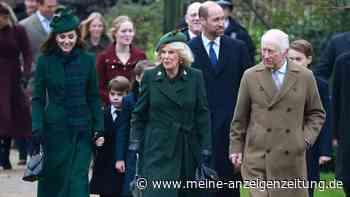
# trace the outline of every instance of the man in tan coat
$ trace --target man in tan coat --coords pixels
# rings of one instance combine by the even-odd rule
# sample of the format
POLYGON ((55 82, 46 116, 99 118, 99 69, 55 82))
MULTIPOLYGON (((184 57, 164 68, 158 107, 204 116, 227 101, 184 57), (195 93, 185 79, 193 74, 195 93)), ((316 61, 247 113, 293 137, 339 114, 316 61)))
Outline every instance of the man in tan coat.
POLYGON ((262 63, 255 66, 245 71, 241 81, 238 98, 230 133, 230 153, 229 158, 234 166, 241 169, 242 176, 245 181, 252 180, 265 180, 254 183, 250 182, 251 186, 249 190, 251 197, 308 197, 307 193, 306 170, 305 150, 314 143, 320 131, 325 119, 325 113, 322 106, 313 73, 307 69, 293 64, 286 59, 289 46, 288 34, 276 29, 272 29, 265 33, 261 40, 262 63))

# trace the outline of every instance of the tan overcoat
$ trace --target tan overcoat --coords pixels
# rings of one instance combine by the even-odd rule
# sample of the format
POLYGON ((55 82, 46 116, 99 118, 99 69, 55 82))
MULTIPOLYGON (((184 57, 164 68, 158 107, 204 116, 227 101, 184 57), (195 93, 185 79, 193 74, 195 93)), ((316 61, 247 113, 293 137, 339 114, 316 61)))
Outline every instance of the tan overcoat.
POLYGON ((267 180, 280 180, 281 188, 268 189, 262 192, 250 189, 251 196, 258 197, 307 197, 307 189, 285 189, 283 184, 287 183, 286 180, 296 180, 295 183, 303 185, 297 180, 305 180, 307 176, 305 154, 306 146, 305 139, 313 144, 318 136, 325 119, 325 113, 320 98, 315 80, 312 72, 306 68, 298 66, 288 62, 287 67, 287 73, 284 78, 283 84, 280 90, 278 90, 273 80, 271 71, 262 64, 259 64, 245 71, 241 81, 237 104, 235 110, 234 117, 231 124, 230 139, 230 154, 242 152, 243 156, 241 171, 244 180, 254 180, 258 179, 267 180))

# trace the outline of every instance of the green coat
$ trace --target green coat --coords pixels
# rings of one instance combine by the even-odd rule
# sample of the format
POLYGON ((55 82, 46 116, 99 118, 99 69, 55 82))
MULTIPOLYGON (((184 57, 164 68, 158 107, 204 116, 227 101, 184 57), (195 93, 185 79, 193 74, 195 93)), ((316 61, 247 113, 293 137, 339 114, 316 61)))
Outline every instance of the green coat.
POLYGON ((131 127, 131 140, 139 140, 142 142, 141 151, 142 156, 140 165, 141 171, 141 176, 148 180, 149 186, 144 192, 144 197, 155 197, 159 196, 164 197, 194 196, 194 191, 186 190, 182 191, 173 189, 152 189, 151 184, 151 180, 194 180, 195 169, 197 166, 201 149, 211 149, 211 142, 210 121, 207 101, 202 73, 198 70, 189 67, 185 67, 179 71, 179 76, 172 80, 169 80, 162 65, 145 72, 141 85, 141 90, 139 99, 132 114, 131 127))
POLYGON ((39 57, 38 64, 35 76, 32 104, 32 128, 33 132, 40 132, 44 138, 44 146, 43 146, 45 157, 43 169, 43 179, 39 181, 38 188, 38 197, 89 197, 88 182, 88 175, 91 153, 93 131, 102 131, 103 127, 103 117, 98 89, 98 85, 95 68, 95 58, 87 53, 80 49, 76 48, 68 55, 64 55, 61 51, 57 49, 53 52, 39 57))

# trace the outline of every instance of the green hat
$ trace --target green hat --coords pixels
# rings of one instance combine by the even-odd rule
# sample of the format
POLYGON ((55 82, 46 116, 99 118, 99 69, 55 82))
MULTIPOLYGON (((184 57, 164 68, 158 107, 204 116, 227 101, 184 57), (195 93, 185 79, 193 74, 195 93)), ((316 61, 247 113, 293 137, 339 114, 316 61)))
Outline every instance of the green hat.
POLYGON ((178 30, 174 30, 174 31, 169 32, 162 36, 158 42, 156 46, 156 51, 158 51, 161 46, 167 44, 174 42, 182 42, 187 43, 187 39, 186 35, 178 30))
POLYGON ((61 33, 73 30, 77 28, 79 26, 80 22, 78 17, 73 14, 73 10, 67 8, 61 7, 56 10, 51 23, 50 24, 51 29, 52 27, 52 32, 55 33, 61 33))

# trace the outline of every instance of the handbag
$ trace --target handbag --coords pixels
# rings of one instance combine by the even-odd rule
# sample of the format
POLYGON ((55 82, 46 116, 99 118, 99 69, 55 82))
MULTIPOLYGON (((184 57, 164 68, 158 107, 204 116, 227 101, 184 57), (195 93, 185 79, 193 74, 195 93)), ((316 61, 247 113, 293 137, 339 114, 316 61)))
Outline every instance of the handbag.
POLYGON ((218 181, 219 179, 217 172, 215 170, 208 167, 203 164, 201 164, 196 168, 195 175, 195 180, 198 181, 206 181, 204 180, 218 181))
POLYGON ((23 177, 22 178, 23 181, 32 182, 39 180, 42 176, 42 174, 44 155, 42 148, 40 146, 40 150, 38 154, 32 156, 27 164, 27 166, 23 177))
POLYGON ((140 179, 139 172, 139 162, 140 158, 139 153, 136 153, 136 165, 135 174, 133 179, 130 183, 130 190, 132 194, 133 197, 142 197, 142 192, 140 188, 138 188, 138 183, 137 185, 138 179, 139 177, 140 179))

